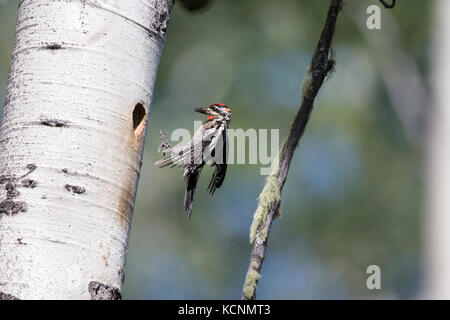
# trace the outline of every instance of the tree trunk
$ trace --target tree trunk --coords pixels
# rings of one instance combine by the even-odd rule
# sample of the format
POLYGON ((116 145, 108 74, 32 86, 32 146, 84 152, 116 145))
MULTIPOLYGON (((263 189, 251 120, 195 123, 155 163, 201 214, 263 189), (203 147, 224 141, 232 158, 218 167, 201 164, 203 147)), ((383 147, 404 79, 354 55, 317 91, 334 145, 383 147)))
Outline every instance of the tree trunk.
POLYGON ((438 0, 435 5, 435 24, 434 31, 435 35, 432 60, 433 72, 432 78, 433 80, 432 87, 434 91, 433 98, 433 108, 430 112, 429 132, 426 156, 427 160, 426 167, 426 212, 425 247, 426 275, 427 280, 425 293, 426 298, 437 299, 450 299, 450 172, 450 92, 449 88, 450 80, 450 20, 448 16, 450 9, 450 0, 438 0))
POLYGON ((173 0, 135 0, 23 1, 19 3, 19 8, 14 47, 0 137, 0 298, 39 299, 118 299, 123 281, 128 238, 135 196, 142 159, 146 128, 156 74, 173 0))

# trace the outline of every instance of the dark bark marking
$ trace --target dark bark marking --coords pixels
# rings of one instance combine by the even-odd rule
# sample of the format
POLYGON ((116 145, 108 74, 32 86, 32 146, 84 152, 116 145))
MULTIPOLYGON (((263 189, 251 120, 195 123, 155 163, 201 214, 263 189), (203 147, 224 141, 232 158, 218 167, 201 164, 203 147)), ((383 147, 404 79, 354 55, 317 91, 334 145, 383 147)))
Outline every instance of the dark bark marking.
POLYGON ((67 242, 55 240, 48 239, 46 240, 52 243, 59 244, 67 244, 67 242))
POLYGON ((10 215, 14 215, 20 212, 26 212, 28 209, 28 205, 24 202, 16 202, 9 199, 0 203, 0 214, 4 213, 5 214, 10 215))
POLYGON ((6 190, 9 191, 14 190, 16 187, 17 186, 15 182, 13 181, 11 181, 7 183, 5 187, 6 190))
POLYGON ((29 175, 36 170, 37 166, 34 164, 27 164, 25 168, 29 170, 29 171, 20 177, 18 178, 14 178, 15 182, 16 181, 20 179, 22 179, 29 175))
POLYGON ((0 300, 20 300, 20 299, 11 295, 6 293, 0 292, 0 300))
POLYGON ((52 44, 48 44, 43 48, 45 49, 52 50, 56 50, 63 49, 62 45, 60 44, 54 43, 52 44))
POLYGON ((32 171, 33 171, 38 167, 34 164, 29 164, 25 167, 28 169, 32 171))
POLYGON ((7 199, 10 199, 18 197, 20 194, 20 192, 18 190, 14 188, 15 189, 8 190, 7 193, 7 199))
POLYGON ((53 127, 57 127, 59 128, 64 127, 68 127, 68 122, 63 120, 51 119, 41 118, 40 123, 45 126, 53 127))
POLYGON ((12 199, 19 196, 20 194, 20 192, 16 189, 17 185, 14 181, 11 181, 7 183, 5 187, 5 190, 7 190, 7 199, 12 199))
POLYGON ((38 182, 34 180, 30 179, 26 179, 22 181, 22 186, 26 188, 35 188, 37 186, 38 182))
POLYGON ((68 192, 72 192, 76 194, 82 194, 86 192, 86 189, 82 187, 78 186, 75 186, 67 184, 64 187, 68 192))
MULTIPOLYGON (((0 176, 0 183, 1 185, 5 184, 6 195, 6 199, 0 203, 0 214, 14 215, 20 212, 28 212, 28 203, 21 201, 13 201, 13 199, 19 197, 20 193, 17 189, 17 181, 33 172, 37 167, 35 164, 28 164, 25 168, 29 171, 19 178, 9 175, 0 176)), ((30 179, 25 179, 22 183, 24 187, 35 188, 38 182, 30 179)))
POLYGON ((7 183, 15 179, 11 178, 13 177, 7 176, 0 176, 0 185, 2 185, 7 183))
POLYGON ((165 35, 166 35, 170 17, 170 13, 174 3, 174 1, 172 1, 166 6, 164 2, 160 1, 157 1, 155 5, 154 21, 155 21, 151 26, 154 30, 159 36, 164 39, 165 35))
POLYGON ((91 300, 122 300, 121 292, 118 288, 108 285, 106 285, 96 281, 93 281, 89 283, 88 289, 91 296, 91 300))

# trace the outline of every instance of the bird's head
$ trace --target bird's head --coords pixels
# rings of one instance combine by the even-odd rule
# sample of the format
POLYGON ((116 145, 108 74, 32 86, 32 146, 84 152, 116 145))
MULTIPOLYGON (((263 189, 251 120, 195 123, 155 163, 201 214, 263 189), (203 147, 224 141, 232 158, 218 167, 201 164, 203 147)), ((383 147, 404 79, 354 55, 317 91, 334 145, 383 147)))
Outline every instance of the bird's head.
POLYGON ((230 108, 229 109, 227 105, 219 103, 215 103, 205 108, 195 108, 194 110, 197 112, 202 113, 208 115, 208 120, 212 120, 214 119, 230 121, 230 117, 232 112, 230 108))

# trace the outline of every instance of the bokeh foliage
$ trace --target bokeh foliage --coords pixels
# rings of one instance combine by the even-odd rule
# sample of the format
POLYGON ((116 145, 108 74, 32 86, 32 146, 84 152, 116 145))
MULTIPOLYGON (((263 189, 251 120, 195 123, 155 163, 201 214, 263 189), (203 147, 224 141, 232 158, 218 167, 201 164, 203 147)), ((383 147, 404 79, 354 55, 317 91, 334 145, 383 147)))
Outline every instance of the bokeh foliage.
MULTIPOLYGON (((152 164, 158 159, 159 129, 193 128, 193 121, 202 117, 192 111, 194 107, 219 102, 227 103, 233 110, 232 128, 280 128, 280 137, 285 137, 300 100, 300 86, 325 18, 328 1, 298 0, 216 0, 204 11, 193 15, 176 4, 173 12, 156 84, 145 153, 130 238, 123 298, 144 299, 180 298, 185 299, 240 298, 250 251, 248 233, 256 201, 264 180, 257 165, 230 165, 225 183, 212 199, 205 191, 212 169, 203 172, 194 204, 192 221, 188 220, 183 209, 184 184, 179 170, 158 169, 152 164)), ((413 298, 419 294, 421 274, 421 238, 422 186, 419 157, 409 143, 388 99, 373 50, 366 44, 371 35, 363 37, 349 11, 364 20, 368 17, 363 9, 375 1, 348 0, 339 19, 334 44, 337 64, 335 74, 324 84, 305 135, 295 156, 282 198, 282 216, 274 222, 257 298, 277 299, 314 298, 413 298), (366 267, 372 264, 380 265, 382 272, 382 290, 375 292, 366 289, 366 267)), ((432 1, 399 1, 395 10, 382 12, 393 16, 402 34, 403 47, 418 61, 422 74, 427 75, 430 40, 429 14, 432 1)), ((0 100, 4 101, 18 3, 12 0, 0 2, 0 100)), ((370 31, 383 32, 387 38, 390 30, 370 31)))

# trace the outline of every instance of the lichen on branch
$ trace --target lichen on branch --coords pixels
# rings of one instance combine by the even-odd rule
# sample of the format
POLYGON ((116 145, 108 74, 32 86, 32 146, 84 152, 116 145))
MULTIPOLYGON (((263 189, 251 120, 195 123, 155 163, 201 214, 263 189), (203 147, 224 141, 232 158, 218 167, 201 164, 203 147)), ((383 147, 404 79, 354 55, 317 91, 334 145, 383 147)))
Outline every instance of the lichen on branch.
POLYGON ((255 270, 258 269, 258 264, 254 261, 251 262, 252 266, 252 269, 247 275, 244 286, 243 293, 244 300, 252 299, 250 297, 254 296, 257 286, 258 280, 259 280, 261 276, 259 272, 255 270))
POLYGON ((262 240, 264 241, 267 235, 267 231, 264 227, 264 222, 266 221, 268 213, 270 212, 271 207, 275 206, 279 207, 281 202, 281 191, 279 183, 277 178, 277 174, 279 167, 279 162, 277 157, 272 166, 272 170, 271 174, 267 176, 264 187, 258 198, 258 206, 254 214, 252 223, 250 229, 250 243, 254 242, 257 232, 261 235, 262 240))
POLYGON ((260 272, 265 255, 269 233, 274 218, 278 217, 281 204, 281 193, 286 180, 291 161, 296 148, 307 124, 314 105, 314 101, 323 83, 326 78, 334 68, 335 63, 331 47, 331 43, 334 35, 338 13, 341 9, 343 0, 331 0, 325 24, 302 85, 302 98, 300 107, 291 126, 289 135, 281 150, 279 156, 273 165, 271 174, 267 177, 265 185, 259 197, 258 207, 255 212, 252 224, 250 230, 250 242, 254 242, 246 277, 243 288, 243 300, 255 299, 256 290, 261 274, 260 272))

